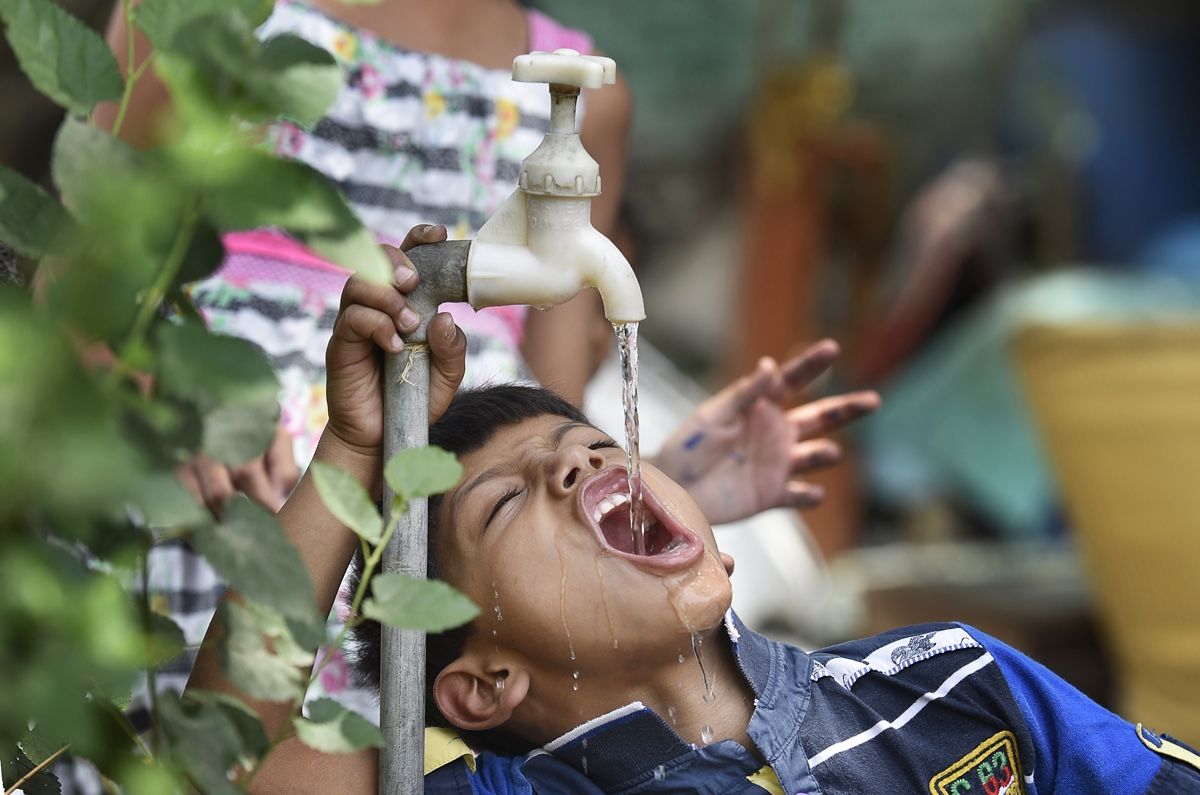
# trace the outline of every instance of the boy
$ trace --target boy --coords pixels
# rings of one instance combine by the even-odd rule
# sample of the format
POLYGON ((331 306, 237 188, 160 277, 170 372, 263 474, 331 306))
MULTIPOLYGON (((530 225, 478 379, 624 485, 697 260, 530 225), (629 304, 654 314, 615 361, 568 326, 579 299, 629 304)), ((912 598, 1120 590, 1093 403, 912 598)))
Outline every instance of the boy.
MULTIPOLYGON (((707 519, 684 489, 649 465, 643 473, 649 521, 646 555, 634 554, 630 541, 623 451, 569 404, 542 390, 507 386, 453 397, 461 374, 466 340, 447 315, 430 323, 432 441, 458 454, 465 471, 459 486, 430 505, 430 567, 483 608, 469 626, 430 639, 427 721, 454 727, 482 752, 476 757, 462 743, 432 742, 427 792, 576 793, 625 792, 785 793, 1167 793, 1200 792, 1199 760, 1186 749, 1109 714, 1036 663, 974 629, 946 623, 901 630, 809 654, 750 632, 730 611, 732 561, 718 552, 707 519)), ((316 458, 345 468, 370 489, 379 483, 382 418, 378 348, 396 352, 403 300, 395 289, 350 281, 328 354, 330 419, 316 458)), ((257 792, 377 792, 376 753, 325 756, 290 739, 279 746, 253 782, 257 792)), ((307 475, 279 515, 317 585, 319 610, 328 610, 357 539, 324 509, 307 475)), ((196 661, 189 687, 230 689, 210 644, 196 661)), ((378 680, 377 632, 361 634, 363 675, 378 680)), ((272 737, 289 718, 283 705, 254 704, 272 737)))

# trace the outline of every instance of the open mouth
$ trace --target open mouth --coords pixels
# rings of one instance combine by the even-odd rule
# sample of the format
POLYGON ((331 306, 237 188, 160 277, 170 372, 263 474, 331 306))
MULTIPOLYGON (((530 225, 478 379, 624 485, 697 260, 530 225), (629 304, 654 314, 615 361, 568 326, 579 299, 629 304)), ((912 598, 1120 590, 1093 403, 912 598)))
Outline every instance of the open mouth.
POLYGON ((675 570, 688 567, 703 554, 703 546, 698 537, 667 511, 643 481, 643 501, 645 512, 644 554, 640 554, 631 525, 631 505, 626 470, 620 467, 608 468, 590 479, 580 492, 581 507, 601 542, 608 550, 639 565, 662 570, 675 570))

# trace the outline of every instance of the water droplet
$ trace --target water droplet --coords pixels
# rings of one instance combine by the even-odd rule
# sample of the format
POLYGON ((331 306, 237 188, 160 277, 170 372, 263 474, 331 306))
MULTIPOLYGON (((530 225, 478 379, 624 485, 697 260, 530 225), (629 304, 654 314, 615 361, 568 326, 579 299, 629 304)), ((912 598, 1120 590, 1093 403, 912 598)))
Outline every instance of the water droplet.
POLYGON ((588 761, 586 755, 581 758, 582 766, 582 771, 585 776, 588 774, 588 761))
POLYGON ((715 699, 715 691, 709 690, 703 694, 702 698, 703 702, 707 704, 711 704, 715 699))
POLYGON ((572 675, 574 680, 571 688, 575 691, 579 691, 579 684, 580 672, 575 670, 572 675))
POLYGON ((581 739, 581 745, 582 749, 586 751, 588 747, 588 741, 586 737, 581 739))
POLYGON ((653 776, 656 781, 661 781, 665 779, 666 775, 665 767, 662 765, 658 765, 654 770, 653 776))
POLYGON ((668 716, 670 721, 672 725, 676 725, 677 721, 677 708, 674 706, 668 706, 668 716))
POLYGON ((705 746, 713 742, 713 731, 710 725, 705 724, 701 730, 701 739, 705 746))
POLYGON ((505 680, 501 677, 497 677, 495 681, 495 686, 498 691, 503 691, 505 687, 505 680))
POLYGON ((570 659, 573 661, 577 660, 576 659, 576 653, 572 645, 570 648, 570 659))
POLYGON ((503 615, 500 607, 498 604, 494 606, 494 611, 496 619, 499 623, 503 621, 503 615))
POLYGON ((681 664, 685 662, 685 658, 683 654, 679 654, 677 658, 677 662, 681 664))

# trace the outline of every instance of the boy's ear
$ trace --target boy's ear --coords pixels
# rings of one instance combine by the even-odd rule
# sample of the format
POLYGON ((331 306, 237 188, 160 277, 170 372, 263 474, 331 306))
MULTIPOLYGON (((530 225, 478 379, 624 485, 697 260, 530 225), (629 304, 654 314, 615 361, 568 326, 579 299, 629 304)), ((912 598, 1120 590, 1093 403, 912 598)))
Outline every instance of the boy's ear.
POLYGON ((433 691, 437 707, 448 720, 458 728, 470 731, 483 731, 495 728, 505 723, 526 697, 531 682, 528 671, 518 667, 490 666, 474 655, 467 653, 457 659, 441 671, 435 681, 433 691))

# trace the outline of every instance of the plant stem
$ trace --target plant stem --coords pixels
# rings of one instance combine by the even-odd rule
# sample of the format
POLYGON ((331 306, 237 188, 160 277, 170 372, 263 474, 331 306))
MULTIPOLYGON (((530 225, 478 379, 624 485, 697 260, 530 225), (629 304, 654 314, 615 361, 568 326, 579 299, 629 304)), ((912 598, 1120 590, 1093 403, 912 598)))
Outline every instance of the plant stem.
POLYGON ((361 604, 366 594, 366 590, 375 568, 380 562, 383 553, 391 537, 398 527, 399 517, 405 511, 397 511, 391 523, 386 529, 371 555, 366 557, 364 568, 358 587, 354 595, 348 617, 340 632, 333 643, 328 646, 330 653, 325 656, 314 670, 309 680, 308 686, 312 685, 317 679, 322 671, 332 660, 334 652, 341 646, 349 630, 357 619, 361 604))
MULTIPOLYGON (((185 212, 183 221, 166 259, 153 284, 144 294, 132 327, 118 354, 118 360, 122 362, 134 348, 142 343, 161 302, 165 296, 181 267, 194 233, 198 217, 195 209, 190 209, 185 212)), ((129 369, 115 366, 109 370, 107 381, 110 386, 120 379, 123 369, 129 369)))
POLYGON ((64 745, 34 767, 4 791, 4 795, 10 795, 20 789, 23 784, 48 766, 69 749, 70 745, 64 745))
POLYGON ((124 117, 130 101, 133 87, 139 75, 134 67, 135 53, 135 32, 133 22, 133 15, 132 0, 121 0, 127 43, 127 73, 117 116, 112 129, 112 135, 117 138, 123 123, 124 117))

